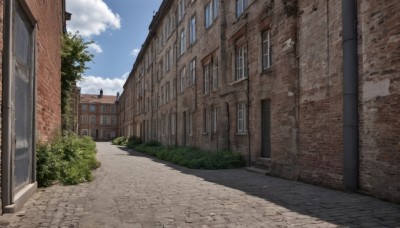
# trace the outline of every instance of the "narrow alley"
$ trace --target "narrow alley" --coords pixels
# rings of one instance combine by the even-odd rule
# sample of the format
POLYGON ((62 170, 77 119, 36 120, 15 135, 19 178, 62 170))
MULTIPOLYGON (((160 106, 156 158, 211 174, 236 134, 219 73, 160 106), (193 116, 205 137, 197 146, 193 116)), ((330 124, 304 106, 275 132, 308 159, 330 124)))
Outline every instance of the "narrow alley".
POLYGON ((97 143, 98 157, 102 164, 95 174, 94 182, 74 186, 56 186, 39 190, 34 197, 30 199, 21 212, 0 217, 0 227, 170 227, 337 227, 400 227, 400 206, 357 194, 350 194, 305 184, 252 173, 243 169, 212 171, 186 169, 145 156, 139 153, 119 148, 108 143, 97 143))

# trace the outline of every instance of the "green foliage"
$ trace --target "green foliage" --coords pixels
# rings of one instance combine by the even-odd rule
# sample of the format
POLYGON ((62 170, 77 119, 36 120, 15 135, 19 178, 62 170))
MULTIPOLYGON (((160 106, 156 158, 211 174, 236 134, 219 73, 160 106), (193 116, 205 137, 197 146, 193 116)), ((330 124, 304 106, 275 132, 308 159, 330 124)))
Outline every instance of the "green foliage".
POLYGON ((72 122, 72 111, 71 102, 69 102, 72 89, 76 84, 76 83, 82 79, 82 75, 87 68, 86 63, 92 61, 94 56, 88 50, 88 45, 94 42, 91 41, 86 43, 81 35, 77 34, 68 33, 63 35, 62 39, 61 60, 61 108, 63 120, 63 130, 70 130, 72 122))
POLYGON ((135 136, 133 136, 129 138, 127 144, 125 145, 129 148, 134 148, 136 146, 141 144, 142 143, 141 139, 135 136))
POLYGON ((243 158, 239 153, 223 150, 212 152, 202 150, 197 148, 189 147, 163 147, 160 143, 152 141, 148 143, 139 145, 135 147, 134 146, 135 150, 157 158, 163 160, 171 162, 178 165, 183 166, 194 169, 222 169, 239 168, 244 166, 245 162, 243 158))
POLYGON ((89 137, 80 138, 72 133, 63 137, 58 137, 50 143, 45 144, 39 143, 37 147, 37 179, 40 187, 45 187, 49 186, 56 181, 60 181, 64 185, 77 184, 92 180, 91 170, 98 168, 100 165, 96 158, 96 146, 93 140, 89 137))
POLYGON ((125 146, 127 144, 127 140, 126 137, 122 136, 120 137, 118 137, 113 140, 112 139, 112 144, 114 145, 118 145, 125 146))

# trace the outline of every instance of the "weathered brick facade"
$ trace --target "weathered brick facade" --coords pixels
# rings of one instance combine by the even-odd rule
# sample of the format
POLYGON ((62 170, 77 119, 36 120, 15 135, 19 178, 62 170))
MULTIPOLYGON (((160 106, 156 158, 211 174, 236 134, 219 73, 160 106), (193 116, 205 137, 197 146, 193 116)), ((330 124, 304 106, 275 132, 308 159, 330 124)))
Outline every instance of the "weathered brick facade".
MULTIPOLYGON (((343 179, 344 116, 343 95, 343 28, 342 1, 325 1, 288 0, 270 1, 250 0, 247 7, 238 8, 237 2, 244 3, 248 1, 186 1, 183 11, 180 0, 164 0, 150 27, 149 33, 120 97, 120 117, 121 134, 126 136, 137 135, 146 141, 157 140, 167 145, 180 145, 195 146, 210 150, 229 149, 242 153, 250 165, 269 169, 272 175, 344 190, 343 179), (190 42, 192 17, 195 17, 196 38, 194 42, 190 42), (193 59, 195 62, 195 80, 191 80, 193 59), (182 39, 184 46, 181 50, 182 39)), ((391 0, 383 2, 358 1, 359 103, 359 190, 375 196, 400 203, 400 177, 399 110, 399 55, 400 3, 391 0)))
MULTIPOLYGON (((33 90, 33 103, 35 103, 37 108, 34 122, 37 127, 31 131, 36 132, 36 140, 48 140, 56 131, 60 130, 61 124, 61 58, 60 54, 61 48, 61 36, 63 31, 64 9, 65 1, 52 0, 45 3, 33 0, 26 1, 7 1, 8 5, 13 2, 13 5, 19 3, 22 10, 29 18, 22 20, 30 21, 35 28, 35 32, 33 36, 35 41, 33 49, 35 53, 34 63, 33 63, 35 71, 32 75, 35 82, 36 90, 33 90)), ((10 97, 9 95, 5 96, 4 82, 14 76, 5 71, 3 67, 8 65, 9 60, 5 53, 13 51, 8 49, 8 44, 4 41, 10 36, 12 41, 17 43, 24 39, 16 39, 7 29, 6 22, 10 26, 15 26, 12 21, 7 20, 5 11, 6 1, 0 1, 0 28, 1 33, 0 40, 1 65, 0 72, 0 91, 1 95, 0 102, 2 106, 0 128, 0 133, 4 132, 4 120, 8 125, 8 120, 3 118, 6 116, 4 110, 10 110, 10 119, 13 123, 15 112, 15 106, 5 107, 5 103, 3 99, 10 97)), ((34 185, 35 180, 34 173, 35 164, 33 164, 33 157, 28 167, 32 168, 28 179, 25 185, 20 185, 17 190, 9 186, 14 180, 9 180, 4 176, 14 177, 14 173, 15 169, 20 169, 12 162, 8 164, 7 170, 1 167, 1 176, 2 184, 1 189, 2 201, 1 210, 12 204, 16 206, 0 212, 18 210, 23 203, 23 197, 16 198, 15 193, 25 186, 34 185), (10 199, 8 194, 13 195, 10 199), (8 188, 7 192, 4 187, 8 188)), ((9 138, 6 134, 5 138, 1 137, 1 146, 0 150, 2 158, 10 158, 11 153, 16 153, 4 147, 5 139, 9 142, 9 138)), ((31 194, 35 188, 30 188, 25 195, 31 194)), ((33 136, 32 132, 27 129, 29 138, 33 136)), ((30 147, 31 154, 34 158, 35 151, 30 147)), ((15 131, 12 122, 10 131, 15 131)), ((14 8, 10 7, 10 11, 15 14, 14 8)), ((28 106, 32 105, 29 101, 26 105, 28 106)), ((34 138, 31 145, 35 144, 34 138)), ((0 163, 4 165, 5 160, 0 163)), ((10 88, 14 90, 16 86, 10 88)), ((11 99, 16 99, 13 95, 11 99)), ((12 139, 9 144, 14 142, 12 139)))
POLYGON ((78 111, 79 115, 78 120, 78 129, 79 135, 84 136, 91 136, 94 140, 103 141, 108 141, 115 138, 118 133, 117 130, 117 113, 116 96, 104 95, 102 89, 100 95, 88 94, 81 94, 80 99, 78 111))

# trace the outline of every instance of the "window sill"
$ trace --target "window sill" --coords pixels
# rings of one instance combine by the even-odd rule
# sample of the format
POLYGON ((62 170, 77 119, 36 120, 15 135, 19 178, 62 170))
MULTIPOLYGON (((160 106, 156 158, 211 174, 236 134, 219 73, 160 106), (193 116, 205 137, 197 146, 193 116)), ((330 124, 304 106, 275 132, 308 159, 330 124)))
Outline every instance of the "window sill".
POLYGON ((204 136, 208 135, 208 132, 203 132, 202 135, 204 136))
POLYGON ((238 84, 244 81, 247 81, 248 80, 247 76, 246 78, 240 79, 229 84, 232 85, 238 84))
POLYGON ((247 136, 248 134, 248 132, 238 132, 234 135, 239 136, 247 136))
POLYGON ((264 75, 272 73, 272 70, 270 66, 269 68, 268 68, 264 70, 262 70, 262 73, 261 71, 260 75, 264 75))

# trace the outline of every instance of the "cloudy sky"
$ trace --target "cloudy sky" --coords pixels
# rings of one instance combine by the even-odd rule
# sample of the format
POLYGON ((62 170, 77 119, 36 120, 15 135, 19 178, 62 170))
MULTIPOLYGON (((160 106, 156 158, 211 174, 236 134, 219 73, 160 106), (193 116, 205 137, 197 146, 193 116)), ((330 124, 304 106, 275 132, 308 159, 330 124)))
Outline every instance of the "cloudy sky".
POLYGON ((67 22, 68 31, 73 32, 78 32, 88 40, 92 40, 96 42, 90 46, 90 50, 95 56, 93 63, 89 63, 90 69, 85 72, 84 80, 78 84, 82 89, 82 93, 88 93, 97 94, 101 88, 106 95, 114 95, 118 92, 122 92, 122 87, 128 74, 132 68, 133 64, 148 33, 148 27, 151 21, 153 15, 158 9, 163 0, 66 0, 67 7, 67 11, 73 14, 71 20, 67 22))

